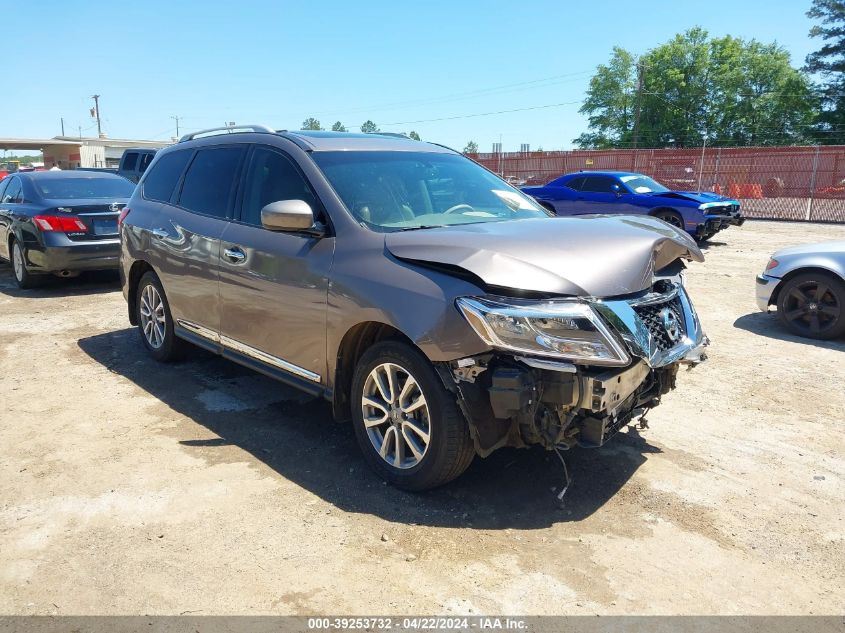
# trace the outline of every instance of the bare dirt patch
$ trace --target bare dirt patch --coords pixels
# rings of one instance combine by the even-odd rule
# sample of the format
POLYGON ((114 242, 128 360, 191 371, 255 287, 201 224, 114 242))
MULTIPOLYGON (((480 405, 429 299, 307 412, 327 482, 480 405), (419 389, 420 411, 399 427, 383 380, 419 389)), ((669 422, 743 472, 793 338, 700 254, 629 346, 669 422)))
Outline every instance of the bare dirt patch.
POLYGON ((815 343, 786 335, 774 318, 754 311, 754 279, 773 250, 790 244, 845 238, 844 226, 754 222, 722 234, 707 249, 707 262, 689 267, 689 287, 713 344, 709 362, 679 377, 678 388, 649 416, 650 430, 624 432, 602 451, 574 451, 569 457, 576 481, 563 511, 555 506, 553 489, 561 484, 560 464, 544 450, 502 451, 475 463, 461 480, 431 493, 415 496, 387 487, 366 470, 349 427, 331 422, 327 406, 224 360, 196 351, 186 363, 164 367, 148 359, 127 320, 124 302, 113 276, 84 277, 24 293, 14 289, 8 265, 0 265, 0 572, 0 612, 8 614, 336 613, 683 614, 837 614, 845 603, 845 459, 845 341, 815 343))

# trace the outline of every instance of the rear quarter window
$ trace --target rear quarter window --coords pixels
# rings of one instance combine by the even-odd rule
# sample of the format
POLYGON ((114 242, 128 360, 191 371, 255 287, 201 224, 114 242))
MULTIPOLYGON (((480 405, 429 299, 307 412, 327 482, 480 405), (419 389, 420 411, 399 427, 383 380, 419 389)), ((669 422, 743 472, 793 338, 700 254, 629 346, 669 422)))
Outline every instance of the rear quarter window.
POLYGON ((563 186, 567 187, 576 191, 580 191, 582 186, 587 178, 582 176, 570 179, 562 184, 563 186))
POLYGON ((182 150, 168 153, 162 156, 147 173, 143 183, 143 196, 147 199, 163 202, 169 202, 176 186, 192 154, 192 150, 182 150))

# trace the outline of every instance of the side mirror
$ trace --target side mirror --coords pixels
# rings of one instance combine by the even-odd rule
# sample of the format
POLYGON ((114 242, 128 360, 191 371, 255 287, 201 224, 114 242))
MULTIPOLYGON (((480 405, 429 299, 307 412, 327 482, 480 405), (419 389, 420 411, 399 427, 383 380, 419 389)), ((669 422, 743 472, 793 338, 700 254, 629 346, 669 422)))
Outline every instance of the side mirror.
POLYGON ((293 199, 273 202, 263 207, 260 212, 262 225, 265 229, 273 231, 312 231, 315 227, 315 221, 313 212, 309 204, 301 200, 293 199))
POLYGON ((620 186, 619 185, 615 183, 611 185, 611 189, 613 193, 617 196, 621 196, 622 195, 622 191, 620 186))

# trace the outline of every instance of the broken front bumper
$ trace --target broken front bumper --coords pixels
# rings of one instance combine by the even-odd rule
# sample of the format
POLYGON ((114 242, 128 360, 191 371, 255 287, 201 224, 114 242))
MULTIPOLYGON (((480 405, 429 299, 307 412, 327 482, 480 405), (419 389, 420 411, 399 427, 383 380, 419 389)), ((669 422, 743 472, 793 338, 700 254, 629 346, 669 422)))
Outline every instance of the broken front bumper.
POLYGON ((712 235, 731 226, 741 226, 745 223, 746 219, 738 210, 729 214, 723 215, 707 215, 704 222, 698 225, 697 233, 699 236, 706 235, 712 235))
POLYGON ((668 284, 661 287, 661 291, 626 300, 597 301, 592 304, 624 341, 635 360, 627 366, 611 368, 573 364, 553 359, 495 353, 454 362, 451 372, 459 394, 459 402, 468 420, 478 453, 483 456, 502 446, 523 446, 539 444, 549 448, 568 448, 577 444, 592 447, 601 446, 621 428, 646 409, 657 405, 662 395, 674 388, 678 367, 683 363, 696 364, 706 359, 705 348, 709 342, 702 330, 697 316, 681 284, 668 284))

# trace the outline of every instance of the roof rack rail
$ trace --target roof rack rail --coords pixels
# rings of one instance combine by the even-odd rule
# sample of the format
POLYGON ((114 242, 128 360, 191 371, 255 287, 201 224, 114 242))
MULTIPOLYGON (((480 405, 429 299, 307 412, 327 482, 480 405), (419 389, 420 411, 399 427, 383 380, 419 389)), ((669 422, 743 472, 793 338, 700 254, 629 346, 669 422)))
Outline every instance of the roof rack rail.
POLYGON ((410 137, 404 133, 388 132, 374 132, 375 135, 385 136, 397 138, 410 139, 410 137))
POLYGON ((184 135, 179 139, 179 143, 192 140, 200 136, 211 136, 226 133, 242 133, 246 132, 269 133, 275 134, 276 132, 268 126, 260 125, 236 125, 234 126, 229 126, 206 129, 184 135))

